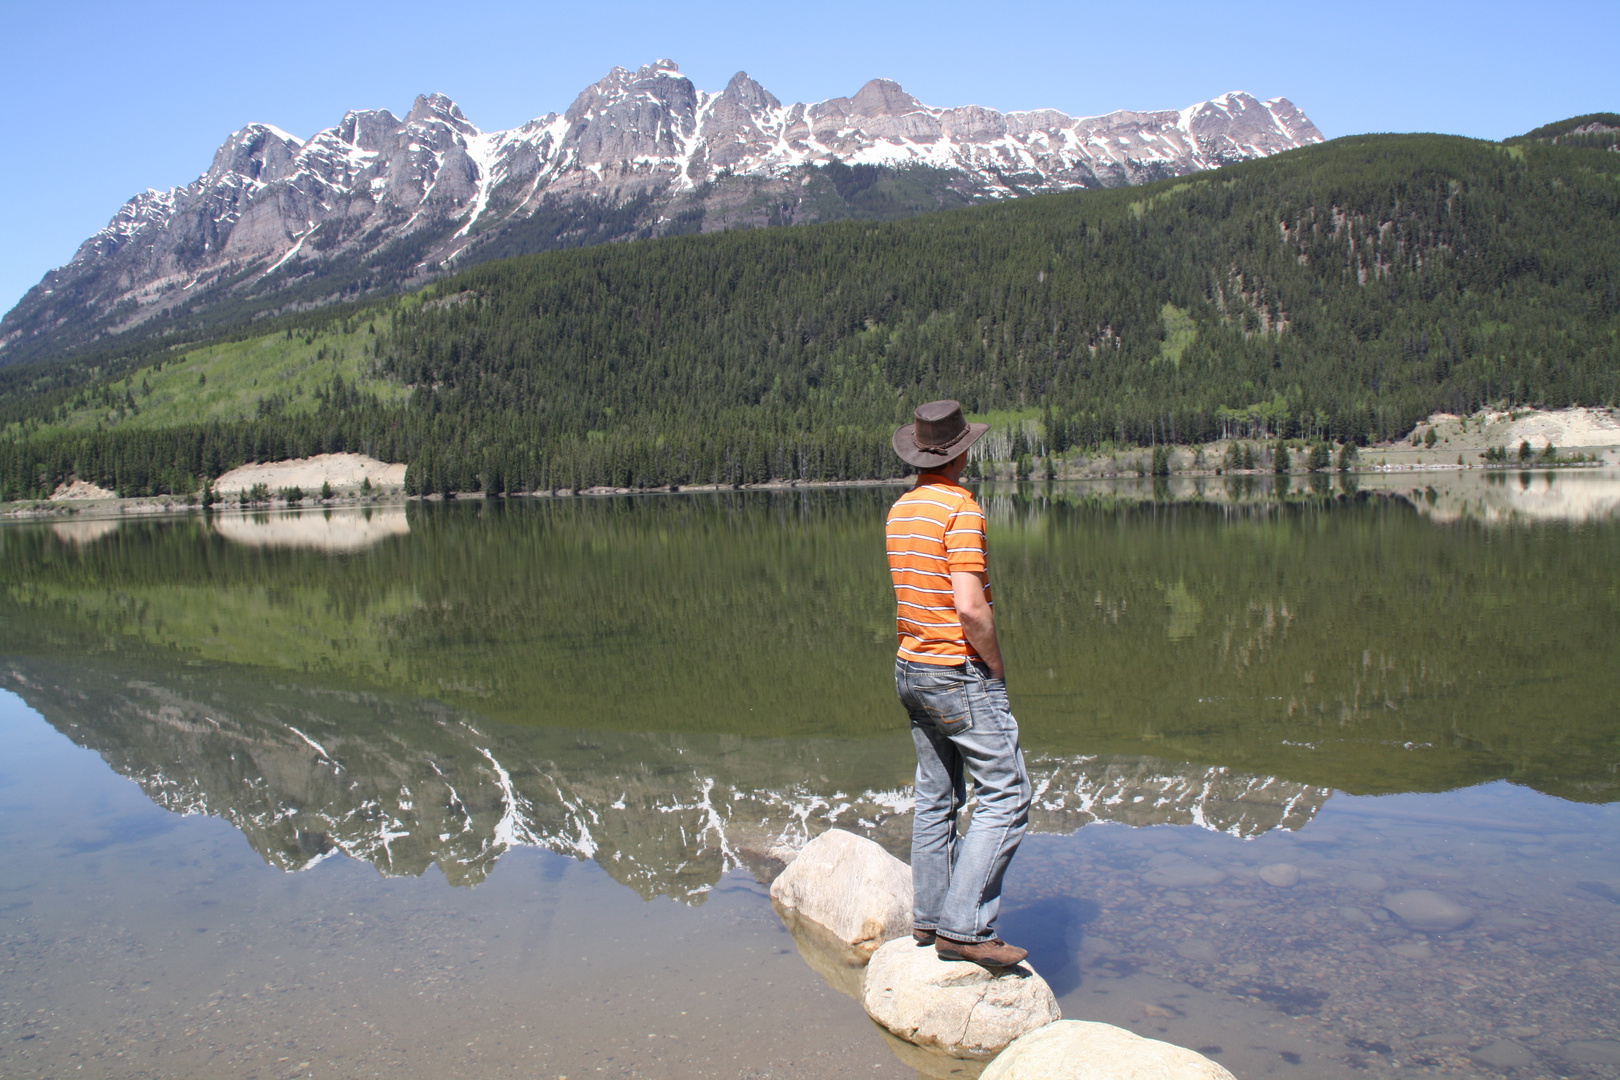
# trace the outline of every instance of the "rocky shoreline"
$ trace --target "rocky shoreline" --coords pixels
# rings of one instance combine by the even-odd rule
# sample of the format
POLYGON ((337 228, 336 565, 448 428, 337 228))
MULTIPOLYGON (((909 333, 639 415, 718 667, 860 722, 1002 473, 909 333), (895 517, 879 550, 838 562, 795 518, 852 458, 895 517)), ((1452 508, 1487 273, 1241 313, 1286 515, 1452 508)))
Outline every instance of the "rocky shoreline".
POLYGON ((1053 990, 1028 962, 1001 969, 941 960, 932 945, 916 942, 911 933, 912 869, 871 841, 834 828, 804 846, 771 885, 770 898, 805 960, 836 990, 857 998, 901 1061, 921 1076, 941 1080, 1038 1080, 1233 1080, 1229 1071, 1200 1054, 1105 1024, 1064 1021, 1053 990))

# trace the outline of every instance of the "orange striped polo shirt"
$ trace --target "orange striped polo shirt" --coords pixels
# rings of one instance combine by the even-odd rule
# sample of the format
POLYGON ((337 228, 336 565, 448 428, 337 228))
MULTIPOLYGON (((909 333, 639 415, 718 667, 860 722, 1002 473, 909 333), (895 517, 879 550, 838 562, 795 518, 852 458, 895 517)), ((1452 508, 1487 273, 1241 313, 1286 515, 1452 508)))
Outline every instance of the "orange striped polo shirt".
POLYGON ((955 608, 951 571, 986 572, 985 515, 968 490, 937 473, 925 472, 919 476, 916 486, 897 500, 889 512, 886 527, 887 554, 897 600, 898 656, 903 659, 939 665, 958 665, 978 655, 966 639, 955 608))

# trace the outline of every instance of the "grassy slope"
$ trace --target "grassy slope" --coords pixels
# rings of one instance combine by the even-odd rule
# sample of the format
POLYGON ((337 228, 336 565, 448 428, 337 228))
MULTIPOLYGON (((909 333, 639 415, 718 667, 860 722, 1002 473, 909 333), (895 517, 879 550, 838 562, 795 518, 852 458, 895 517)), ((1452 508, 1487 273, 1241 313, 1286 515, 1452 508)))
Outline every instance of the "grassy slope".
MULTIPOLYGON (((29 435, 39 436, 113 428, 158 429, 203 421, 248 419, 259 413, 262 401, 293 415, 312 412, 317 406, 317 394, 338 377, 385 402, 403 401, 409 391, 398 383, 371 375, 370 350, 375 337, 364 323, 353 326, 330 326, 315 333, 292 337, 284 333, 202 346, 181 356, 139 367, 108 386, 112 404, 99 394, 81 393, 45 423, 30 426, 29 435), (133 398, 137 410, 127 410, 128 396, 133 398)), ((0 433, 0 437, 13 437, 23 432, 23 424, 11 423, 0 433)))

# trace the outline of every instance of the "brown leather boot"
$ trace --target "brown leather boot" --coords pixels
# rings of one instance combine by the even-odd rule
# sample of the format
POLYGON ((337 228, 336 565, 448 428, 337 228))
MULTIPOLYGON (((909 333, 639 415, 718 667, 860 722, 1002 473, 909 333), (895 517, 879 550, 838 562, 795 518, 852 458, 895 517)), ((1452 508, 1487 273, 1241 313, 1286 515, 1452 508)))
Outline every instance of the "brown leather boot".
POLYGON ((939 935, 935 944, 937 958, 947 961, 969 961, 987 968, 1002 968, 1015 966, 1027 957, 1027 950, 1010 945, 998 938, 972 943, 955 941, 939 935))
POLYGON ((927 929, 914 928, 912 935, 916 943, 920 946, 927 946, 936 944, 936 931, 927 929))

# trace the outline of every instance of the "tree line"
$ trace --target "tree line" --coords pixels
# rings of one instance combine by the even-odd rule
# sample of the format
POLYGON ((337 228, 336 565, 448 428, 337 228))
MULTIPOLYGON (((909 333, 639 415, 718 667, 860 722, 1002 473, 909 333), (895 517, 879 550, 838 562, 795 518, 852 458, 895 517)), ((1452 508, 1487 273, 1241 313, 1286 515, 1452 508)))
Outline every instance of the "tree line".
MULTIPOLYGON (((1466 414, 1486 405, 1614 405, 1620 398, 1620 154, 1537 142, 1511 145, 1429 135, 1356 137, 1145 187, 1035 197, 889 222, 844 222, 635 242, 484 263, 410 298, 346 308, 340 317, 377 321, 376 373, 413 389, 403 406, 346 394, 313 413, 156 431, 13 436, 0 449, 0 480, 8 497, 39 493, 72 474, 134 492, 176 490, 241 462, 347 447, 410 463, 410 485, 420 492, 874 477, 896 472, 887 435, 923 399, 954 396, 974 412, 1039 410, 1048 448, 1203 443, 1230 436, 1360 444, 1399 436, 1437 408, 1466 414)), ((0 384, 0 416, 14 422, 51 396, 31 397, 17 374, 0 384)))

